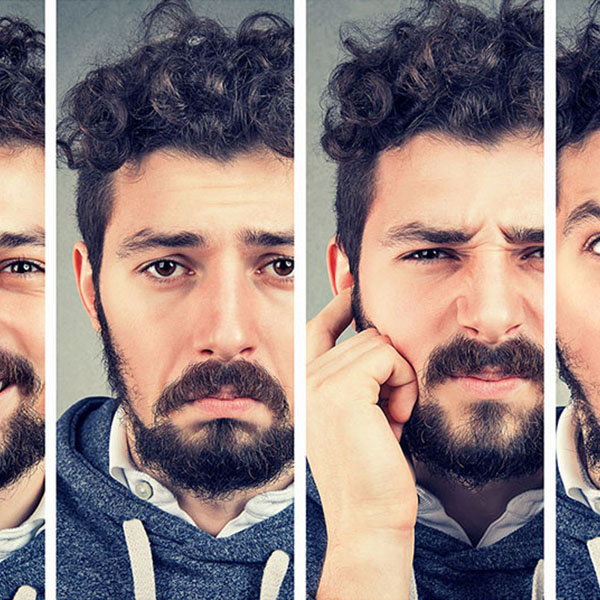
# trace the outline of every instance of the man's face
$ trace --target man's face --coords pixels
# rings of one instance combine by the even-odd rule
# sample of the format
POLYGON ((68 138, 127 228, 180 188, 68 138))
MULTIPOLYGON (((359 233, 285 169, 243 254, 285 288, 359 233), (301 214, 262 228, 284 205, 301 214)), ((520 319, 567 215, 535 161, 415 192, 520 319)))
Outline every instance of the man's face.
POLYGON ((214 496, 269 481, 290 462, 293 445, 290 406, 293 394, 293 163, 264 152, 241 156, 227 163, 189 157, 181 153, 159 151, 148 156, 138 169, 123 168, 114 176, 114 210, 106 231, 99 289, 101 302, 106 321, 105 344, 113 346, 126 397, 140 461, 159 470, 173 485, 214 496), (270 468, 246 482, 250 458, 245 451, 258 453, 254 458, 260 464, 271 451, 270 468), (217 460, 216 472, 200 473, 211 456, 226 453, 230 460, 226 469, 223 457, 217 460), (238 466, 231 451, 240 453, 238 466))
MULTIPOLYGON (((594 426, 593 420, 600 418, 600 355, 597 342, 600 331, 600 319, 597 313, 597 299, 600 292, 600 175, 597 168, 600 158, 600 133, 594 133, 580 148, 567 148, 562 153, 559 162, 559 170, 557 224, 557 332, 567 381, 570 385, 579 419, 583 425, 594 426)), ((588 458, 600 463, 599 447, 591 438, 594 431, 586 431, 588 458)), ((596 423, 594 430, 600 429, 596 423)))
POLYGON ((535 471, 541 466, 543 304, 543 144, 510 137, 491 147, 482 147, 422 134, 402 147, 382 153, 376 168, 374 200, 365 224, 359 268, 360 301, 364 318, 392 340, 394 346, 412 365, 419 378, 419 399, 405 432, 411 453, 434 469, 450 473, 472 485, 535 471), (507 462, 508 454, 518 447, 522 455, 507 462))
POLYGON ((44 158, 42 149, 11 149, 3 147, 0 151, 0 178, 2 185, 0 192, 0 487, 4 487, 16 481, 38 463, 44 456, 44 395, 41 387, 44 377, 44 158))

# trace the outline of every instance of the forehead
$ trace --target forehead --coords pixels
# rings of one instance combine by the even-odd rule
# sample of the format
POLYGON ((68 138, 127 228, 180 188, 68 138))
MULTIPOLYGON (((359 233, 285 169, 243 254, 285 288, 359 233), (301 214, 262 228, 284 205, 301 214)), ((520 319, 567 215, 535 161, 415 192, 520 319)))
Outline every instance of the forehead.
POLYGON ((564 148, 560 158, 558 168, 559 176, 558 183, 559 205, 559 215, 566 215, 582 202, 590 200, 600 201, 600 159, 600 132, 592 133, 582 146, 564 148))
POLYGON ((543 226, 543 142, 517 138, 508 138, 493 146, 483 146, 464 143, 446 138, 423 135, 416 137, 400 148, 384 152, 379 158, 375 173, 374 200, 367 223, 372 220, 378 221, 378 227, 385 227, 387 223, 418 221, 443 226, 478 226, 489 222, 509 226, 543 226))
POLYGON ((114 206, 106 236, 120 235, 143 229, 201 229, 216 238, 228 235, 234 230, 257 228, 291 228, 293 220, 293 162, 267 153, 256 153, 240 156, 226 162, 194 157, 175 151, 158 151, 148 155, 136 169, 130 166, 122 167, 115 175, 113 188, 114 206))
POLYGON ((44 154, 42 150, 37 148, 13 149, 0 147, 0 180, 2 184, 0 188, 0 230, 5 231, 20 231, 43 228, 44 224, 44 154))

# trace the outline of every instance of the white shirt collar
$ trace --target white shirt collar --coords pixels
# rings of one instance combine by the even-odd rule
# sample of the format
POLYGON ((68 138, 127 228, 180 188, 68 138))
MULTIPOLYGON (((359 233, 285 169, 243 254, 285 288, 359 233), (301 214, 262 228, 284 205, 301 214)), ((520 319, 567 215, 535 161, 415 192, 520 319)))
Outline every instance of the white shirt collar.
POLYGON ((568 405, 563 411, 559 419, 556 438, 557 448, 557 459, 559 472, 566 492, 569 497, 587 506, 596 513, 600 515, 600 492, 591 481, 584 465, 581 463, 577 447, 577 438, 580 433, 574 418, 574 410, 572 405, 568 405))
POLYGON ((45 495, 42 495, 40 501, 31 516, 19 526, 12 528, 0 530, 0 562, 7 558, 16 551, 24 547, 37 535, 44 529, 45 523, 45 495))
MULTIPOLYGON (((490 546, 517 530, 543 509, 543 489, 532 489, 517 495, 508 502, 505 512, 497 519, 491 523, 475 547, 480 548, 490 546)), ((436 496, 424 488, 417 485, 419 503, 417 520, 422 524, 443 532, 471 546, 473 545, 466 533, 459 523, 447 514, 442 504, 436 496)))
MULTIPOLYGON (((127 440, 125 421, 125 414, 123 408, 119 407, 115 413, 111 426, 109 444, 109 473, 117 481, 126 487, 136 496, 153 504, 171 514, 180 517, 192 525, 197 526, 189 515, 180 507, 175 496, 171 491, 150 475, 137 469, 130 456, 127 440)), ((291 504, 294 497, 294 483, 281 490, 267 491, 252 498, 248 501, 241 514, 226 524, 216 537, 227 537, 243 530, 276 514, 291 504)))

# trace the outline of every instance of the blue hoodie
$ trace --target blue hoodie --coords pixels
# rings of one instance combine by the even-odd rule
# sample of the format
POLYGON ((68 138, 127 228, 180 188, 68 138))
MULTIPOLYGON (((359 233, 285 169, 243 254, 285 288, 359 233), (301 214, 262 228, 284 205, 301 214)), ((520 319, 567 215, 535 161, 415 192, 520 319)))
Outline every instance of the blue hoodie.
MULTIPOLYGON (((416 581, 416 596, 411 591, 411 599, 426 600, 528 600, 542 596, 538 586, 533 593, 534 572, 541 582, 541 569, 536 570, 543 555, 543 514, 540 512, 516 531, 488 547, 475 548, 440 531, 417 523, 415 530, 415 547, 413 570, 416 581)), ((314 480, 309 475, 307 486, 307 575, 308 597, 315 598, 327 542, 322 506, 314 480)))
POLYGON ((229 537, 215 538, 183 520, 137 497, 110 476, 108 464, 110 427, 118 402, 105 398, 87 398, 72 406, 59 420, 57 435, 57 578, 57 600, 74 600, 82 598, 93 600, 112 600, 121 599, 144 600, 293 600, 293 505, 260 523, 229 537))
POLYGON ((25 594, 28 587, 35 591, 35 595, 25 596, 25 598, 34 598, 38 600, 44 600, 44 580, 45 538, 44 533, 42 532, 22 548, 16 551, 0 563, 0 600, 14 600, 18 594, 25 594))

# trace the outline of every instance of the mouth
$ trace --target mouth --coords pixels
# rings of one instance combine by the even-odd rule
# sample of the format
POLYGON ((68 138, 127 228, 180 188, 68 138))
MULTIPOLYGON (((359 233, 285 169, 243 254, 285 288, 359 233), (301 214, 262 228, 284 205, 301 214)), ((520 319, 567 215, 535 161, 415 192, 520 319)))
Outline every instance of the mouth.
POLYGON ((240 395, 236 389, 226 386, 214 394, 193 400, 192 405, 198 410, 210 418, 235 418, 243 416, 261 403, 252 398, 240 395))
POLYGON ((521 385, 527 381, 521 377, 506 373, 500 369, 496 368, 487 368, 475 373, 471 373, 467 375, 457 375, 451 378, 460 385, 467 394, 481 400, 501 399, 513 392, 521 385))

